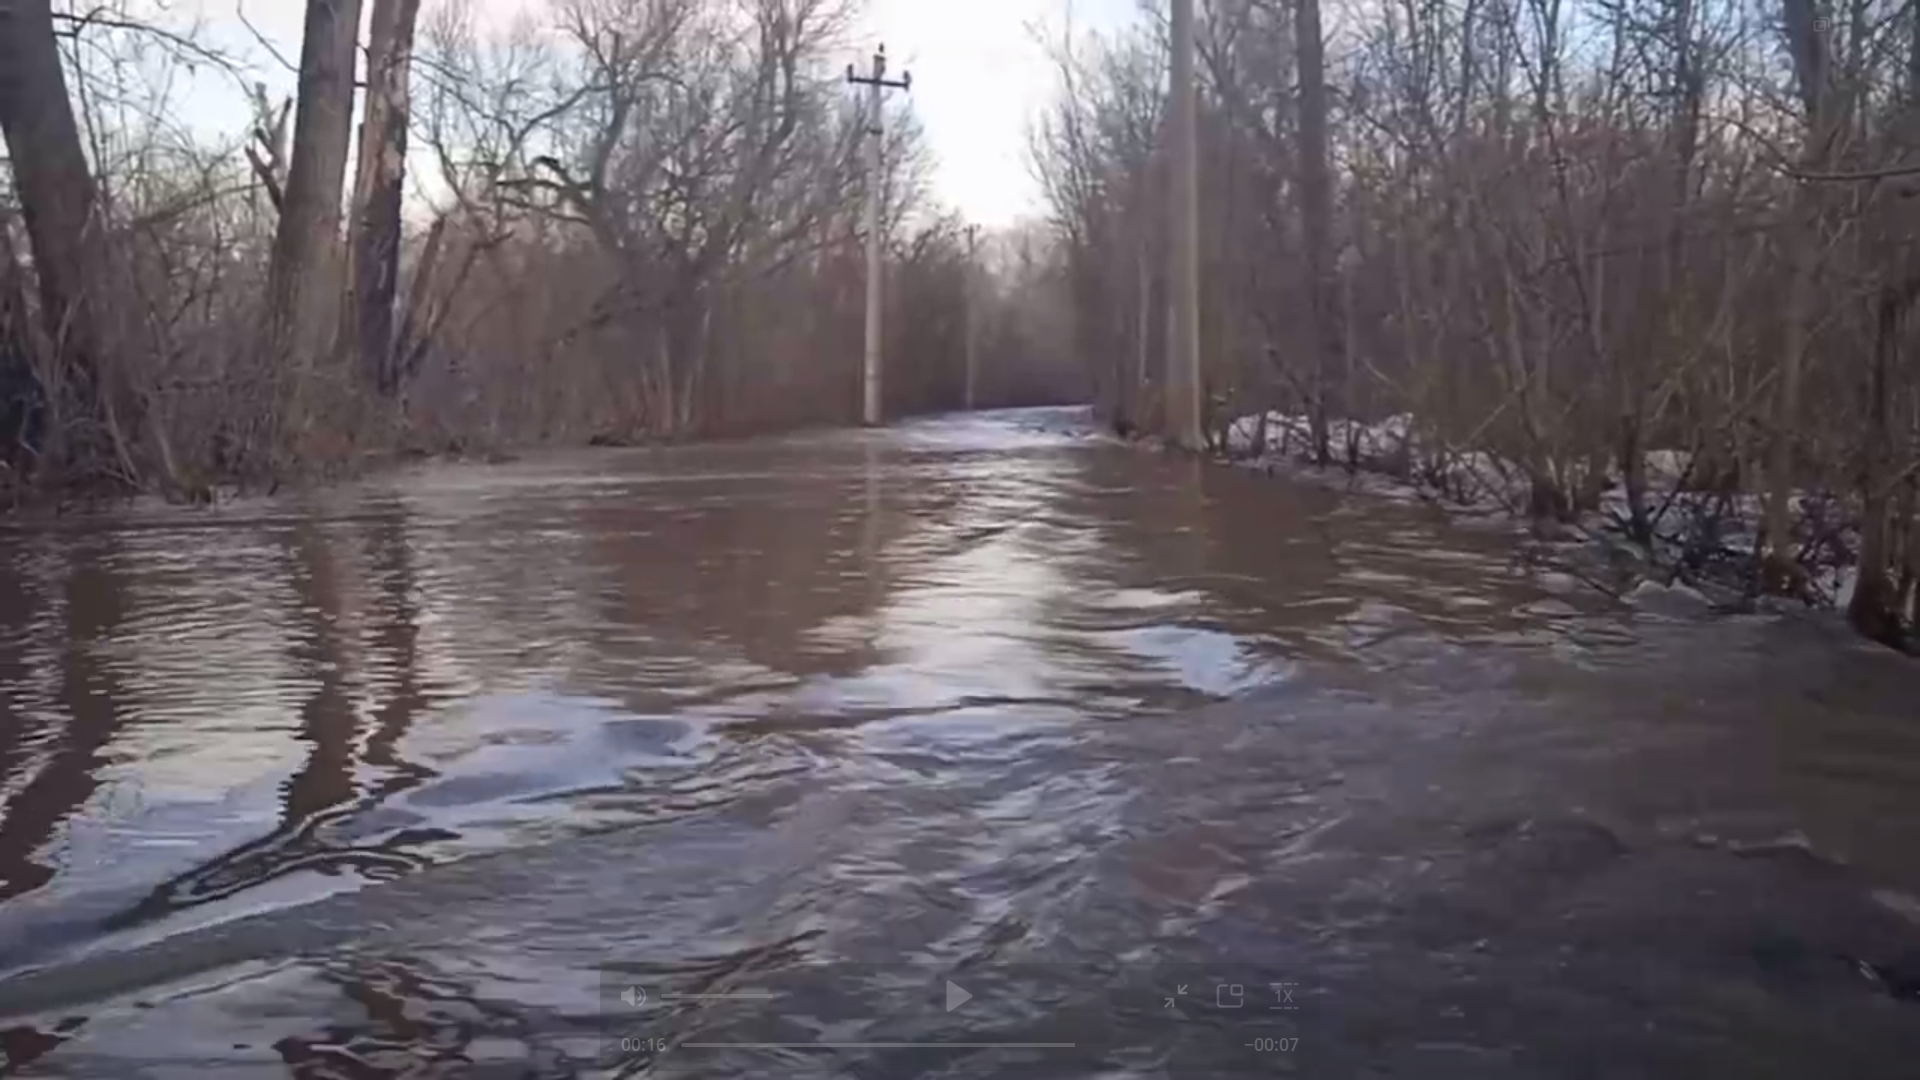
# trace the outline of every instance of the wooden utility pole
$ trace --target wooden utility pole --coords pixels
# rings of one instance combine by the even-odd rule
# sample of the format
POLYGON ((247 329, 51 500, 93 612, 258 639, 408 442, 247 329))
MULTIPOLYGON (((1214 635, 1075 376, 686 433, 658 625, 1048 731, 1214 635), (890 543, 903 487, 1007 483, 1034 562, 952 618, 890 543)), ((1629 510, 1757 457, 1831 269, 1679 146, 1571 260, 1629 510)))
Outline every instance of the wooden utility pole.
POLYGON ((965 298, 965 375, 964 406, 969 412, 975 408, 977 371, 976 336, 977 252, 978 225, 971 224, 966 227, 967 253, 964 282, 965 298))
POLYGON ((883 288, 882 201, 884 186, 884 120, 883 95, 886 88, 911 89, 911 74, 905 71, 898 81, 887 79, 885 50, 882 44, 873 55, 871 76, 861 77, 850 63, 845 74, 849 84, 867 85, 869 122, 866 133, 867 139, 868 192, 865 210, 867 275, 863 372, 863 421, 868 427, 882 424, 882 318, 883 288))
POLYGON ((1170 276, 1171 300, 1167 384, 1165 390, 1165 436, 1177 446, 1196 451, 1203 449, 1200 394, 1197 170, 1194 17, 1194 0, 1171 0, 1171 106, 1169 121, 1171 169, 1170 276))
POLYGON ((1309 280, 1304 339, 1311 352, 1309 399, 1309 425, 1315 463, 1325 466, 1330 460, 1327 407, 1330 359, 1338 331, 1331 312, 1332 234, 1333 205, 1328 152, 1328 110, 1320 0, 1296 0, 1294 29, 1300 105, 1298 117, 1299 198, 1309 280))

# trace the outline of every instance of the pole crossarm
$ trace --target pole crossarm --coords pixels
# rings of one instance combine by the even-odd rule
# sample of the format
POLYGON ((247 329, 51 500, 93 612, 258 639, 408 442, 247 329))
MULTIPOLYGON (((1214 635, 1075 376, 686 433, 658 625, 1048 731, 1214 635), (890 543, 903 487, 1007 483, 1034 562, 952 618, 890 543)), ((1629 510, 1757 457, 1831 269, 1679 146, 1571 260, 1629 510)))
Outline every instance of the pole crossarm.
POLYGON ((872 73, 869 77, 859 75, 854 65, 848 64, 846 70, 846 79, 848 83, 911 91, 912 74, 904 70, 898 80, 885 78, 886 64, 885 45, 880 45, 872 58, 872 73))
POLYGON ((855 73, 853 67, 849 64, 847 78, 849 83, 899 89, 910 91, 911 87, 911 73, 903 73, 904 77, 898 80, 860 76, 855 73))

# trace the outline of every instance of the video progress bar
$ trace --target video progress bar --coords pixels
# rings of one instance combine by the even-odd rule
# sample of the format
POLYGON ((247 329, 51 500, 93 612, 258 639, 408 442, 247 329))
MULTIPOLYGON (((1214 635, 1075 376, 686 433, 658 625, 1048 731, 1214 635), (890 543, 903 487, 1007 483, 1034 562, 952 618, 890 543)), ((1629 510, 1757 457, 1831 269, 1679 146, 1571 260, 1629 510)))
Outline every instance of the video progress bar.
POLYGON ((997 1048, 1020 1049, 1063 1049, 1076 1048, 1078 1043, 1068 1042, 938 1042, 916 1041, 884 1042, 685 1042, 677 1045, 690 1048, 775 1049, 884 1049, 939 1048, 974 1049, 997 1048))

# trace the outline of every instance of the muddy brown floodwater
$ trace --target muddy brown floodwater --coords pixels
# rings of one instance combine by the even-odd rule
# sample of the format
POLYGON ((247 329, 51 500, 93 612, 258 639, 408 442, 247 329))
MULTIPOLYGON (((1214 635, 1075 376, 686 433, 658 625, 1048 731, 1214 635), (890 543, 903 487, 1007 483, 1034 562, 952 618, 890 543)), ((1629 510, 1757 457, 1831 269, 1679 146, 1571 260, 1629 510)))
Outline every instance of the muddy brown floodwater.
POLYGON ((0 523, 0 1049, 16 1075, 84 1077, 1365 1077, 1913 1077, 1920 1054, 1920 695, 1915 666, 1803 617, 1708 618, 1678 597, 1631 606, 1565 588, 1518 563, 1504 531, 1449 525, 1425 507, 1132 452, 1096 438, 1082 413, 1039 409, 707 447, 534 458, 504 467, 436 466, 304 499, 0 523))

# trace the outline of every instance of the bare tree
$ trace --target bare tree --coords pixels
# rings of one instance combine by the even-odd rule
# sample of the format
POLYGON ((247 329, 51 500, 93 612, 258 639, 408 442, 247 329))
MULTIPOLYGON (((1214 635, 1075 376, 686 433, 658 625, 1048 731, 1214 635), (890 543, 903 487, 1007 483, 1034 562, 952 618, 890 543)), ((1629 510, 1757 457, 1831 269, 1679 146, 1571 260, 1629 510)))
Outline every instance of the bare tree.
MULTIPOLYGON (((40 302, 40 321, 52 352, 50 375, 64 407, 58 421, 84 432, 109 404, 103 394, 101 346, 95 335, 100 301, 90 294, 89 256, 97 250, 96 189, 74 114, 57 47, 50 0, 0 0, 0 129, 10 154, 9 163, 31 249, 40 302)), ((43 390, 28 390, 35 396, 26 403, 28 418, 47 406, 43 390)), ((8 380, 17 385, 26 382, 17 373, 8 380)), ((25 417, 28 431, 39 425, 25 417)), ((17 459, 11 446, 6 458, 17 459)))
MULTIPOLYGON (((861 174, 855 157, 860 119, 835 75, 853 47, 844 0, 577 0, 488 26, 458 1, 434 9, 414 50, 418 0, 374 0, 349 227, 340 228, 354 101, 357 0, 309 3, 294 101, 248 75, 256 115, 247 130, 216 140, 176 123, 168 95, 211 59, 221 79, 238 74, 186 32, 137 22, 119 10, 40 14, 66 37, 21 30, 32 4, 0 9, 8 65, 0 76, 20 210, 0 203, 0 412, 10 436, 48 434, 27 460, 45 476, 73 466, 141 478, 176 498, 207 499, 218 485, 329 475, 387 453, 490 451, 506 442, 655 440, 854 419, 857 414, 861 174), (124 396, 81 408, 82 373, 124 381, 124 396), (65 156, 23 153, 22 140, 45 140, 66 100, 65 156), (407 153, 416 137, 440 174, 408 192, 407 153), (405 391, 404 411, 371 400, 405 391)), ((891 412, 956 407, 965 401, 967 281, 963 234, 926 193, 927 155, 911 112, 899 114, 886 176, 883 254, 900 287, 885 320, 916 367, 889 389, 891 412)), ((1063 373, 1019 378, 986 342, 1038 339, 1038 317, 1013 318, 1014 290, 982 282, 981 396, 995 402, 1055 392, 1063 373)), ((1053 262, 1035 259, 1029 280, 1052 281, 1053 262)))
POLYGON ((410 75, 420 0, 374 0, 367 54, 367 86, 358 152, 349 256, 348 302, 344 305, 342 339, 354 351, 367 383, 388 397, 398 390, 400 372, 394 336, 394 308, 400 270, 402 200, 410 111, 410 75))
POLYGON ((296 371, 304 371, 325 355, 333 333, 326 316, 339 292, 339 236, 345 170, 352 127, 356 46, 360 19, 360 0, 307 0, 293 136, 270 269, 267 306, 268 356, 291 363, 296 371))
MULTIPOLYGON (((1795 483, 1794 446, 1800 413, 1804 361, 1809 342, 1818 238, 1814 188, 1803 182, 1794 185, 1780 243, 1787 273, 1777 386, 1773 394, 1771 441, 1767 457, 1767 497, 1764 570, 1769 588, 1784 592, 1796 588, 1800 570, 1790 554, 1789 499, 1795 483)), ((1824 169, 1836 119, 1829 84, 1830 74, 1826 17, 1818 9, 1819 0, 1784 0, 1784 26, 1798 97, 1805 113, 1799 165, 1804 172, 1817 173, 1824 169)))

